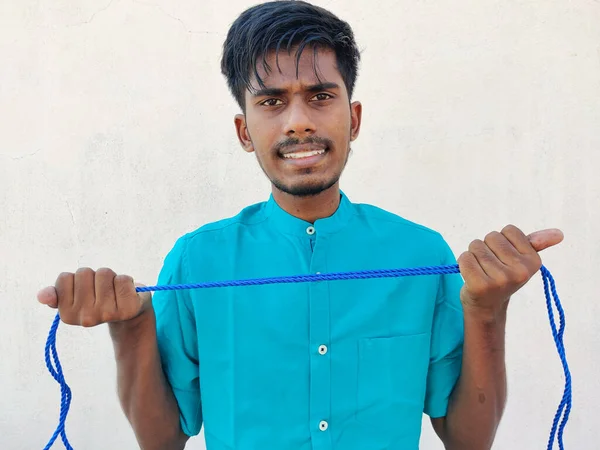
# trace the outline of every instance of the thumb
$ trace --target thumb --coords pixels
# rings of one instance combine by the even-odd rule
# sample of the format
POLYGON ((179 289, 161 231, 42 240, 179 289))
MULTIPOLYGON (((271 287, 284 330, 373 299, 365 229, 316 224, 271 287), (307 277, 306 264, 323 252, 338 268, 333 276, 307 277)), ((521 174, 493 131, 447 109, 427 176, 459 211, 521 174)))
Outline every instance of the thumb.
POLYGON ((545 229, 547 230, 542 230, 532 233, 527 237, 530 243, 537 252, 539 252, 548 248, 556 245, 562 242, 564 238, 564 235, 561 230, 557 229, 545 229))
POLYGON ((50 286, 40 290, 37 294, 37 298, 40 303, 48 306, 52 308, 58 308, 58 296, 55 287, 50 286))

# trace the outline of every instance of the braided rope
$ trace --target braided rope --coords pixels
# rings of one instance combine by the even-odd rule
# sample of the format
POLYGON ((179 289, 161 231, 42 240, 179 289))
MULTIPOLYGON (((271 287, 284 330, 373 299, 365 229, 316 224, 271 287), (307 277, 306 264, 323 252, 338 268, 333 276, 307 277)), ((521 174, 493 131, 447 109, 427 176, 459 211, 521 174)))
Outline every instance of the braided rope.
MULTIPOLYGON (((200 283, 142 287, 135 288, 137 292, 143 292, 249 286, 273 284, 315 282, 356 279, 384 278, 413 276, 456 274, 460 273, 458 264, 457 265, 431 266, 411 268, 372 270, 318 274, 222 281, 200 283)), ((565 382, 562 398, 552 423, 547 449, 552 450, 557 439, 559 450, 564 450, 563 435, 570 414, 572 402, 572 395, 571 376, 566 356, 563 340, 565 325, 565 314, 558 296, 554 280, 548 269, 542 265, 541 271, 548 313, 552 334, 564 372, 565 382), (559 317, 559 327, 557 328, 554 316, 553 305, 556 309, 559 317)), ((44 450, 49 450, 60 435, 66 450, 73 450, 66 435, 66 422, 72 398, 71 390, 65 379, 56 348, 56 335, 60 319, 58 312, 51 326, 45 348, 45 361, 49 372, 60 386, 61 398, 59 422, 57 427, 44 450)))

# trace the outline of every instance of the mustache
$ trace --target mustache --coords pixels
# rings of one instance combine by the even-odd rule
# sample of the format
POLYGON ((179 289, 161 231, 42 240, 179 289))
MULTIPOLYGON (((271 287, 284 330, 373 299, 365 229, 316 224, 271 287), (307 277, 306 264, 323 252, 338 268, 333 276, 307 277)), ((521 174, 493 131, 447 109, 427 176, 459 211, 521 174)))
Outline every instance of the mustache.
POLYGON ((274 150, 279 153, 280 153, 287 147, 298 145, 318 144, 329 148, 333 148, 333 142, 329 139, 316 136, 310 136, 303 140, 296 138, 291 137, 284 140, 278 143, 274 146, 274 150))

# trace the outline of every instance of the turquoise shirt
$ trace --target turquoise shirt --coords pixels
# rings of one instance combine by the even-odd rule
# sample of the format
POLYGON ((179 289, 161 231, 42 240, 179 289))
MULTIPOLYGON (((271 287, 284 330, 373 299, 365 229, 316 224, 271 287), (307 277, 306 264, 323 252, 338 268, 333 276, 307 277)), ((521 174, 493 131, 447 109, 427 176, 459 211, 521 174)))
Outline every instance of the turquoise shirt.
MULTIPOLYGON (((418 449, 423 413, 435 418, 446 415, 448 399, 460 373, 463 337, 463 317, 459 297, 462 279, 458 274, 391 278, 156 292, 153 299, 157 320, 157 337, 164 370, 178 401, 182 428, 189 436, 198 434, 203 424, 207 450, 379 450, 405 450, 418 449)), ((340 206, 334 215, 311 224, 289 215, 272 199, 243 209, 237 216, 201 227, 179 238, 166 258, 157 283, 170 284, 332 272, 453 264, 457 261, 440 234, 373 206, 353 203, 342 193, 340 206)))

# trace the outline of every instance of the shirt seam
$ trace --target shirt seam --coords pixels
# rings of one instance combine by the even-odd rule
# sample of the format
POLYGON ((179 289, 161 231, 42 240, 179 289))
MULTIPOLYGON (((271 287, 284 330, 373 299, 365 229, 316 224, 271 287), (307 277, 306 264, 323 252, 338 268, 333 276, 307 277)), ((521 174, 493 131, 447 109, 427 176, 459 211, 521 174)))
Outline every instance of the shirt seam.
POLYGON ((409 221, 401 217, 388 218, 378 217, 368 213, 360 212, 356 211, 354 214, 358 216, 366 217, 373 220, 378 221, 398 224, 398 225, 410 228, 415 228, 437 236, 441 236, 439 232, 428 227, 420 224, 409 221))
POLYGON ((245 222, 240 219, 230 219, 231 223, 221 225, 209 224, 197 230, 190 232, 186 235, 187 239, 191 239, 198 235, 208 233, 216 232, 220 232, 232 226, 239 225, 252 226, 259 225, 263 223, 270 218, 267 216, 259 221, 250 223, 245 222), (214 226, 215 228, 206 229, 206 226, 214 226))
MULTIPOLYGON (((190 283, 189 260, 189 254, 188 250, 189 244, 189 239, 185 238, 182 254, 182 265, 185 279, 190 283)), ((198 383, 198 390, 184 390, 187 392, 196 393, 201 400, 200 373, 200 350, 198 347, 197 363, 198 371, 197 375, 198 383)), ((200 427, 202 427, 202 402, 200 399, 197 404, 194 416, 194 426, 195 428, 200 416, 200 427)), ((194 303, 191 300, 189 306, 189 311, 194 317, 194 323, 196 328, 195 333, 197 339, 197 325, 195 319, 194 303)))

